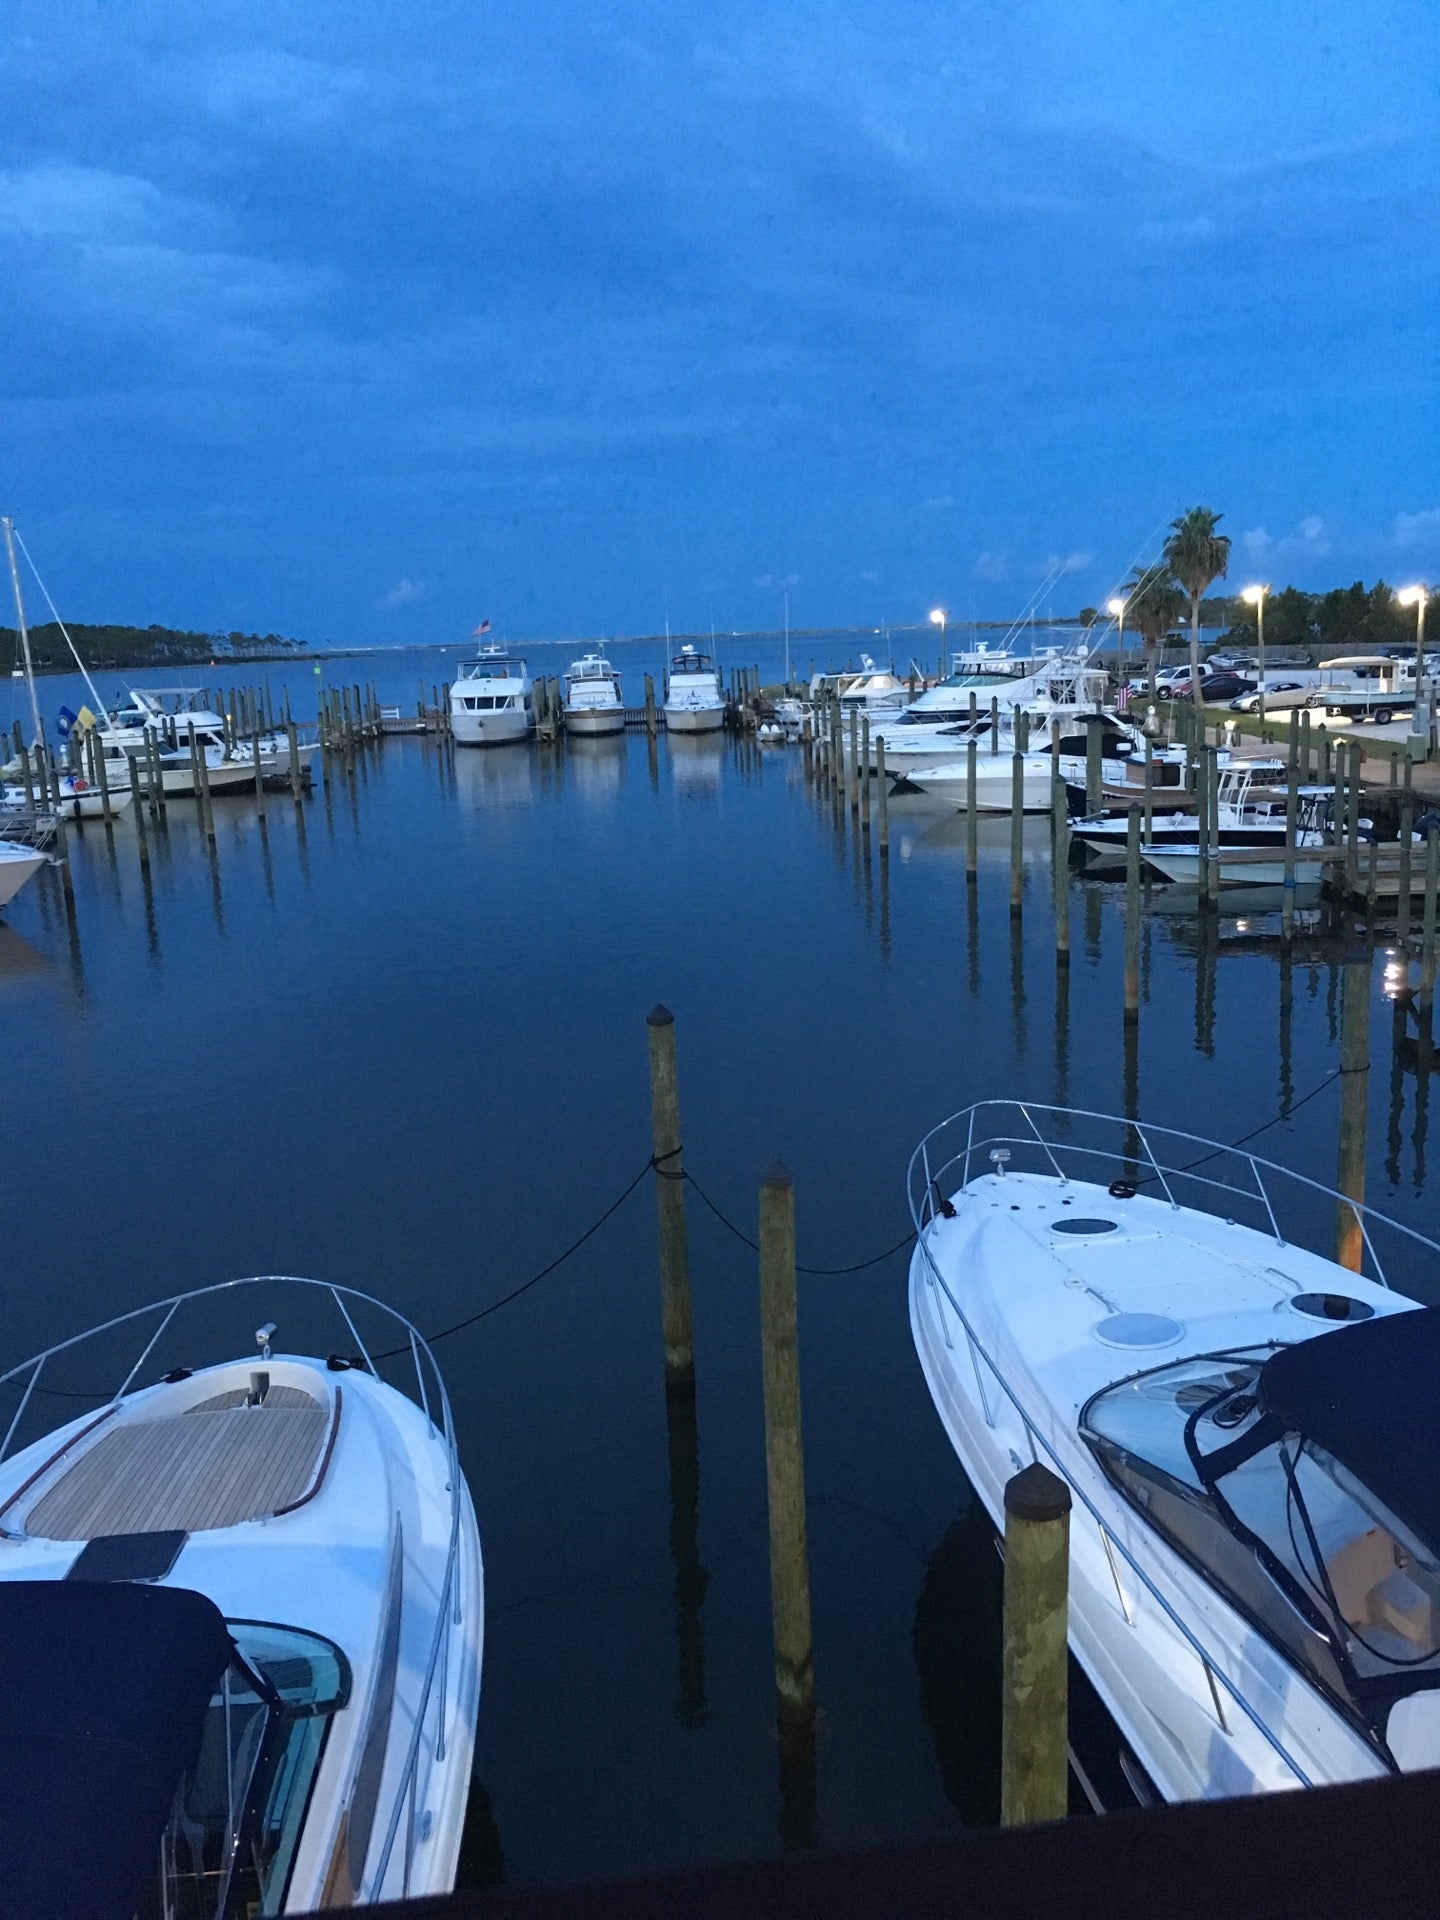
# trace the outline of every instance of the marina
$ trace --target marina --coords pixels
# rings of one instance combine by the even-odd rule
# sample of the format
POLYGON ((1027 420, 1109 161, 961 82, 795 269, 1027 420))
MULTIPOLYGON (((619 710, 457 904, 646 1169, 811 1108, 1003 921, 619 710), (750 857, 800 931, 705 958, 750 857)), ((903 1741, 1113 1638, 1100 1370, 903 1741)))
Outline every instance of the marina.
MULTIPOLYGON (((45 1264, 59 1222, 66 1256, 56 1285, 7 1298, 9 1362, 208 1273, 298 1268, 387 1298, 437 1345, 486 1551, 485 1680, 458 1881, 562 1882, 761 1855, 780 1847, 935 1838, 999 1816, 999 1652, 982 1596, 993 1591, 993 1510, 970 1488, 917 1369, 906 1304, 905 1167, 924 1123, 986 1098, 1097 1108, 1125 1118, 1183 1129, 1201 1107, 1215 1141, 1260 1131, 1267 1158, 1295 1168, 1332 1164, 1376 1206, 1423 1234, 1434 1219, 1428 1136, 1434 943, 1424 845, 1411 849, 1409 926, 1377 925, 1390 847, 1367 912, 1363 842, 1354 845, 1359 897, 1297 890, 1287 937, 1280 890, 1218 897, 1071 863, 1068 811, 991 816, 856 778, 869 718, 834 726, 776 749, 745 728, 691 740, 654 730, 464 750, 443 725, 452 662, 439 654, 322 688, 313 779, 278 780, 66 825, 73 912, 53 867, 17 896, 0 928, 0 982, 11 1006, 13 1084, 24 1086, 35 1204, 11 1214, 11 1271, 45 1264), (799 1265, 795 1347, 804 1394, 805 1635, 773 1660, 764 1431, 782 1388, 764 1376, 754 1249, 789 1204, 799 1265), (142 1273, 111 1225, 182 1164, 196 1198, 182 1239, 156 1234, 142 1273), (77 1139, 71 1116, 106 1101, 118 1060, 145 1058, 115 1141, 77 1139), (796 1705, 800 1737, 775 1742, 777 1688, 796 1705), (804 982, 803 996, 757 1005, 755 982, 804 982), (740 915, 750 952, 738 969, 720 932, 740 915), (1340 1094, 1342 1046, 1366 1063, 1340 1094), (790 1185, 756 1184, 780 1153, 790 1185), (472 1192, 481 1169, 487 1201, 478 1238, 472 1192), (385 709, 427 729, 391 735, 385 709), (628 1190, 584 1245, 542 1276, 628 1190)), ((1097 1703, 1077 1763, 1107 1804, 1135 1799, 1113 1723, 1097 1703)), ((210 676, 214 711, 266 719, 266 690, 239 668, 210 676)), ((532 648, 535 686, 562 679, 574 650, 532 648)), ((664 681, 660 646, 624 657, 626 679, 664 681)), ((305 713, 294 679, 268 689, 277 718, 305 713)), ((781 662, 761 656, 755 686, 774 686, 781 662)), ((1166 1770, 1138 1755, 1141 1791, 1166 1770)), ((1432 1298, 1423 1262, 1402 1284, 1432 1298)), ((1348 871, 1345 835, 1321 863, 1348 871)))

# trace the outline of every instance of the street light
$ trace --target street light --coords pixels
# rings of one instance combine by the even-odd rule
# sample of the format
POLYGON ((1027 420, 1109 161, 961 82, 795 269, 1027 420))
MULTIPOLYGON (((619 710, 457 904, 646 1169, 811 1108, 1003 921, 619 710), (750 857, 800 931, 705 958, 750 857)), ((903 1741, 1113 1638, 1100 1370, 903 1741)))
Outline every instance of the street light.
POLYGON ((1118 622, 1117 657, 1117 679, 1122 690, 1125 684, 1123 651, 1124 643, 1124 619, 1127 603, 1123 597, 1113 596, 1106 602, 1106 612, 1118 622))
POLYGON ((1263 615, 1264 601, 1270 589, 1268 583, 1249 586, 1242 590, 1241 599, 1247 604, 1255 607, 1257 618, 1257 644, 1258 678, 1257 713, 1263 731, 1265 716, 1265 649, 1263 615))
POLYGON ((930 610, 928 618, 931 624, 939 627, 941 631, 942 643, 941 678, 944 678, 948 663, 946 656, 946 635, 948 616, 945 607, 937 606, 930 610))
POLYGON ((1423 672, 1423 655, 1425 616, 1429 590, 1422 584, 1416 584, 1399 590, 1396 597, 1399 604, 1406 607, 1413 606, 1417 609, 1417 645, 1416 668, 1417 688, 1423 672))

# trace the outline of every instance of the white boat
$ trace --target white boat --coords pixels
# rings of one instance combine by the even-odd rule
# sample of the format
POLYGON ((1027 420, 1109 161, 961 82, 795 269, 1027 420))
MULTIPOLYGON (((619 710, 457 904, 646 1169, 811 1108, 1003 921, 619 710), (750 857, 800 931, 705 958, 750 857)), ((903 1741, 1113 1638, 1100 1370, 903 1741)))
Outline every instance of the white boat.
MULTIPOLYGON (((206 705, 204 690, 192 688, 129 688, 127 705, 109 712, 97 728, 97 739, 103 742, 108 764, 123 764, 130 750, 139 753, 142 790, 145 786, 145 743, 152 738, 172 755, 162 768, 165 794, 193 794, 194 785, 188 750, 189 733, 194 728, 197 749, 203 749, 212 792, 254 785, 256 740, 240 739, 228 744, 225 716, 206 705)), ((288 735, 283 728, 263 730, 258 739, 262 779, 288 777, 292 769, 288 735)), ((300 772, 305 773, 318 751, 318 741, 296 739, 296 754, 300 772)))
MULTIPOLYGON (((120 814, 129 806, 132 798, 127 769, 116 769, 112 775, 107 767, 107 776, 115 781, 108 787, 108 800, 98 783, 91 783, 84 774, 57 771, 56 781, 59 791, 59 811, 66 819, 81 820, 120 814)), ((14 769, 6 766, 6 784, 0 790, 0 803, 4 808, 22 810, 33 804, 33 787, 28 797, 23 784, 14 784, 10 777, 14 769)))
POLYGON ((0 839, 0 909, 9 904, 46 861, 46 855, 33 847, 19 843, 0 839))
POLYGON ((724 727, 725 705, 719 673, 711 656, 686 644, 670 660, 663 708, 667 733, 713 733, 724 727))
MULTIPOLYGON (((873 767, 877 732, 885 738, 887 768, 900 771, 931 765, 955 752, 963 755, 971 737, 979 739, 983 751, 990 743, 992 704, 999 723, 998 743, 1005 752, 1014 734, 1014 716, 1022 709, 1028 714, 1030 745, 1047 747, 1055 729, 1063 734, 1062 752, 1084 751, 1081 718, 1099 710, 1109 682, 1105 672, 1089 667, 1086 647, 1080 646, 1023 658, 1003 653, 955 656, 954 671, 943 681, 915 699, 882 727, 871 724, 871 763, 873 767)), ((1131 737, 1133 731, 1111 714, 1106 731, 1116 739, 1131 737)))
POLYGON ((510 656, 499 643, 484 647, 475 661, 462 665, 449 697, 452 735, 457 744, 494 745, 526 741, 534 731, 533 686, 525 660, 510 656))
POLYGON ((1038 1459, 1071 1488, 1070 1646, 1157 1791, 1170 1802, 1348 1780, 1440 1764, 1440 1508, 1434 1380, 1440 1365, 1440 1315, 1391 1290, 1387 1280, 1433 1285, 1440 1246, 1244 1151, 1137 1123, 1014 1102, 983 1102, 934 1130, 915 1152, 908 1184, 919 1239, 910 1269, 910 1312, 916 1348, 942 1423, 995 1526, 1001 1527, 1005 1482, 1038 1459), (1364 1258, 1365 1277, 1305 1247, 1339 1234, 1364 1258))
MULTIPOLYGON (((942 799, 964 811, 968 809, 968 753, 951 756, 935 765, 906 771, 902 777, 903 789, 921 792, 942 799)), ((1013 805, 1013 753, 992 755, 982 750, 976 754, 975 802, 977 811, 1010 813, 1013 805)), ((1049 812, 1052 802, 1053 763, 1049 753, 1028 753, 1023 756, 1022 791, 1022 810, 1028 812, 1049 812)))
POLYGON ((9 1426, 0 1456, 0 1734, 6 1758, 0 1856, 7 1908, 19 1913, 139 1913, 227 1920, 449 1892, 454 1882, 469 1784, 480 1675, 484 1595, 479 1540, 443 1381, 425 1340, 399 1316, 354 1290, 266 1277, 200 1289, 121 1317, 37 1356, 3 1376, 9 1426), (323 1314, 353 1357, 280 1353, 270 1321, 253 1334, 259 1352, 199 1367, 200 1346, 236 1353, 242 1315, 282 1309, 313 1333, 323 1314), (405 1392, 378 1373, 392 1349, 405 1373, 405 1392), (123 1350, 114 1394, 104 1395, 100 1369, 123 1350), (42 1829, 64 1799, 66 1842, 42 1829))
POLYGON ((619 674, 603 655, 589 654, 575 661, 564 676, 563 720, 567 733, 578 736, 612 735, 624 732, 625 715, 619 674))
MULTIPOLYGON (((1220 847, 1283 847, 1286 831, 1285 764, 1237 760, 1219 768, 1211 840, 1220 847)), ((1129 829, 1127 809, 1096 817, 1072 817, 1071 834, 1101 863, 1125 860, 1129 829)), ((1199 825, 1197 813, 1174 810, 1152 815, 1146 850, 1198 849, 1199 825)), ((1297 844, 1314 845, 1323 843, 1321 828, 1333 805, 1333 786, 1307 786, 1297 789, 1297 844)), ((1142 796, 1138 792, 1131 804, 1140 804, 1142 796)))
MULTIPOLYGON (((1285 863, 1282 851, 1262 860, 1233 858, 1240 849, 1233 848, 1229 859, 1223 849, 1207 858, 1221 885, 1242 888, 1283 887, 1285 878, 1285 863)), ((1143 843, 1141 850, 1144 862, 1171 883, 1199 888, 1202 864, 1198 846, 1174 846, 1143 843)), ((1295 863, 1296 885, 1314 885, 1322 878, 1322 862, 1304 859, 1295 863)), ((1326 837, 1321 831, 1311 829, 1297 834, 1297 846, 1314 848, 1326 845, 1326 837)))
POLYGON ((878 667, 871 656, 862 653, 859 673, 847 671, 835 676, 835 688, 843 717, 853 709, 870 718, 872 733, 877 725, 891 722, 912 705, 912 692, 905 681, 897 677, 891 669, 878 667))

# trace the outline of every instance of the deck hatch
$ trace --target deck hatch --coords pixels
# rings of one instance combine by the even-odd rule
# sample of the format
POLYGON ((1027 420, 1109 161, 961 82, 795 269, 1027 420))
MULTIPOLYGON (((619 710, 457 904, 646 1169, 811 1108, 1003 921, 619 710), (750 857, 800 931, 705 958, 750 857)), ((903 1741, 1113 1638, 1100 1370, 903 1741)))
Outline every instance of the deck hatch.
POLYGON ((192 1532, 227 1527, 268 1515, 299 1501, 313 1482, 329 1423, 323 1408, 266 1407, 200 1411, 112 1428, 85 1450, 38 1501, 26 1518, 26 1531, 34 1537, 69 1540, 169 1530, 192 1532))

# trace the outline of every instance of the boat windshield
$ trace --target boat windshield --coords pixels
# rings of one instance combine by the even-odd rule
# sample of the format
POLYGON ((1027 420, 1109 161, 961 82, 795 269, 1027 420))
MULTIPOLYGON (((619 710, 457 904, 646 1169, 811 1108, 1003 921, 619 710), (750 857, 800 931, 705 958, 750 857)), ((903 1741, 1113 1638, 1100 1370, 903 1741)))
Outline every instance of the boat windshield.
POLYGON ((1290 1430, 1260 1407, 1257 1384, 1263 1366, 1274 1350, 1266 1347, 1183 1361, 1105 1389, 1084 1408, 1080 1430, 1109 1477, 1146 1519, 1276 1645, 1372 1734, 1381 1733, 1389 1706, 1403 1693, 1440 1684, 1440 1559, 1358 1477, 1315 1440, 1290 1430))
POLYGON ((227 1669, 207 1714, 199 1750, 181 1785, 161 1846, 160 1872, 140 1905, 137 1920, 219 1920, 280 1913, 330 1718, 349 1699, 350 1671, 344 1656, 330 1641, 300 1630, 263 1623, 229 1622, 240 1655, 266 1684, 264 1697, 236 1663, 227 1669))

